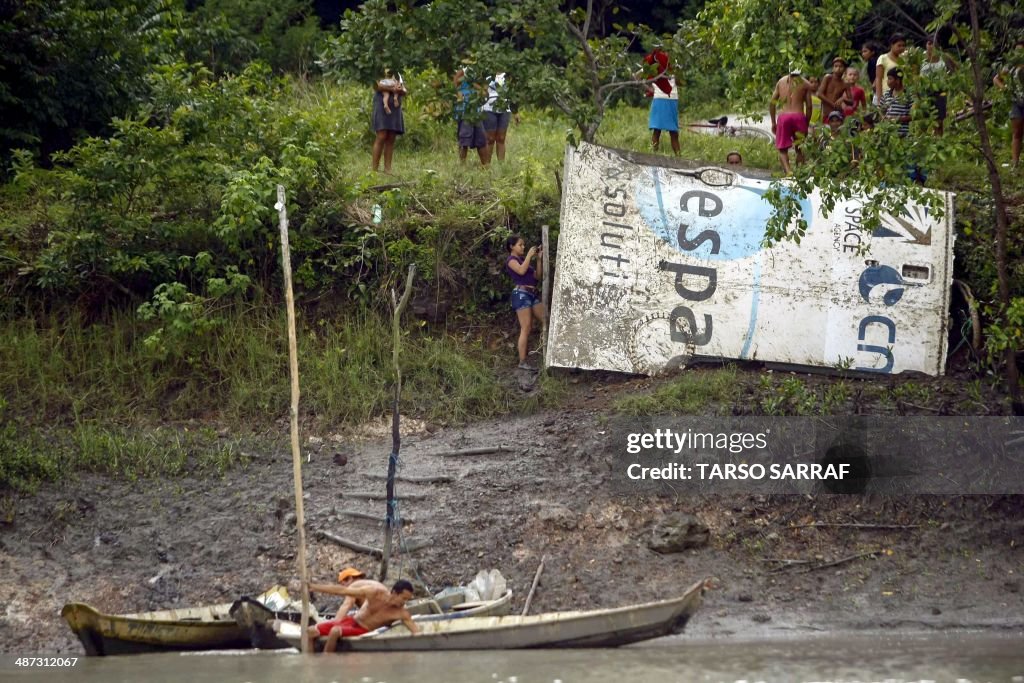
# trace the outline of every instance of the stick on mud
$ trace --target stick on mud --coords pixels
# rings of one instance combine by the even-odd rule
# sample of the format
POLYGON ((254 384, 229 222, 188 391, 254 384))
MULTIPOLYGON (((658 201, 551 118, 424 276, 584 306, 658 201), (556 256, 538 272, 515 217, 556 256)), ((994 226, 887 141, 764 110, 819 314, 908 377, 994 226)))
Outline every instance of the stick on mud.
MULTIPOLYGON (((293 293, 285 190, 282 185, 277 185, 277 202, 275 206, 279 213, 282 254, 282 264, 285 288, 289 346, 289 361, 291 384, 290 426, 293 467, 293 476, 296 506, 296 525, 298 533, 298 561, 300 566, 302 609, 302 624, 308 623, 310 609, 308 568, 305 547, 305 535, 300 446, 299 445, 298 420, 299 386, 295 314, 293 293)), ((304 632, 302 640, 302 651, 307 654, 312 654, 312 647, 308 636, 304 632)))
POLYGON ((458 450, 436 452, 424 454, 430 456, 440 456, 444 457, 481 455, 504 452, 511 452, 512 448, 502 445, 497 446, 481 447, 458 450))
POLYGON ((544 567, 546 556, 542 556, 541 560, 536 572, 522 612, 522 616, 526 616, 530 608, 534 594, 538 586, 540 577, 544 567))

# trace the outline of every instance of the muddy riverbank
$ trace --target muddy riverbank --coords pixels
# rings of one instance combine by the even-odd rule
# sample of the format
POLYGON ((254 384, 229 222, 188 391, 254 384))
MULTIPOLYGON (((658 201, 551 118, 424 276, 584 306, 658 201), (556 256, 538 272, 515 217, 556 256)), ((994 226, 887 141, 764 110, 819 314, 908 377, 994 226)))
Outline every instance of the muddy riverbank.
MULTIPOLYGON (((1024 630, 1024 501, 1021 497, 705 496, 620 496, 609 486, 610 468, 606 458, 609 396, 649 390, 648 381, 586 382, 571 385, 570 408, 454 428, 406 420, 401 475, 435 482, 399 482, 405 540, 426 545, 391 562, 392 571, 404 570, 433 588, 466 582, 481 568, 500 568, 516 594, 515 609, 521 609, 539 561, 548 558, 532 611, 617 606, 674 595, 698 578, 717 577, 720 588, 711 592, 688 633, 716 637, 857 629, 984 628, 1024 630), (652 527, 675 513, 688 513, 710 530, 706 546, 663 554, 651 549, 652 527), (503 444, 508 450, 485 455, 441 456, 435 453, 503 444)), ((0 528, 0 590, 6 608, 0 616, 0 650, 11 653, 70 653, 82 648, 58 615, 65 601, 83 601, 111 614, 228 601, 281 582, 296 585, 293 495, 286 423, 279 423, 278 433, 223 477, 195 476, 126 482, 90 474, 16 500, 11 521, 0 528)), ((317 536, 322 530, 379 548, 384 532, 376 522, 345 515, 346 510, 384 515, 384 501, 363 499, 362 493, 383 493, 390 439, 385 430, 360 438, 322 426, 303 435, 310 461, 303 466, 310 562, 314 579, 330 580, 341 566, 352 564, 375 572, 378 562, 317 536)))

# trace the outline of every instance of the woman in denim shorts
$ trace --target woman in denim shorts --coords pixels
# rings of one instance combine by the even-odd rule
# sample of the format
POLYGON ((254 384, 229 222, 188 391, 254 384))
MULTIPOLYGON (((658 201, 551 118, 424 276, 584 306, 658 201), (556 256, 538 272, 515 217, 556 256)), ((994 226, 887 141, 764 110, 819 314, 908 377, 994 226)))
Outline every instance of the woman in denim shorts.
POLYGON ((544 322, 546 315, 545 307, 540 299, 537 288, 538 279, 542 274, 542 251, 536 247, 532 247, 526 252, 524 240, 517 234, 513 234, 506 241, 506 247, 509 253, 506 262, 506 269, 512 279, 514 286, 510 300, 513 309, 516 313, 520 328, 517 344, 519 359, 519 368, 532 369, 527 362, 528 340, 534 317, 544 322), (536 257, 536 267, 532 266, 531 261, 536 257))

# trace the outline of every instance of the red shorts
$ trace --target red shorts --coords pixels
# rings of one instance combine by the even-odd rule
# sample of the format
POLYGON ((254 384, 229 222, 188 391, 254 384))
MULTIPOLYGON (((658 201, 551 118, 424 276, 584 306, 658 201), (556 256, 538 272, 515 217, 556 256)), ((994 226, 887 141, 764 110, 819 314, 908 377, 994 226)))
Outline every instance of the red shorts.
POLYGON ((370 632, 361 625, 351 616, 343 617, 345 618, 319 622, 317 626, 318 631, 321 636, 327 636, 335 625, 342 628, 342 637, 350 637, 362 635, 370 632))
POLYGON ((805 136, 808 132, 808 122, 806 117, 802 113, 792 112, 780 114, 777 119, 775 147, 782 152, 792 147, 795 141, 797 132, 805 136))

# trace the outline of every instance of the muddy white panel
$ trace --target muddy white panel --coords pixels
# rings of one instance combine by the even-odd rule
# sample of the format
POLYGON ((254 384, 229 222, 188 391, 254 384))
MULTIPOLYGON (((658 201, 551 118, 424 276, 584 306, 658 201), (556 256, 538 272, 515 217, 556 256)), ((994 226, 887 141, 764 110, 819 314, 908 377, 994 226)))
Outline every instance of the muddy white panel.
POLYGON ((653 374, 700 356, 747 359, 888 373, 913 371, 942 375, 946 348, 946 325, 952 269, 952 201, 945 195, 946 212, 941 220, 913 205, 901 217, 886 216, 882 227, 869 236, 859 230, 861 200, 840 203, 829 217, 821 214, 816 194, 801 203, 810 226, 801 244, 786 243, 767 250, 760 245, 771 207, 763 198, 770 181, 741 176, 725 169, 688 170, 633 163, 614 150, 587 144, 566 151, 565 175, 547 363, 557 366, 653 374))

